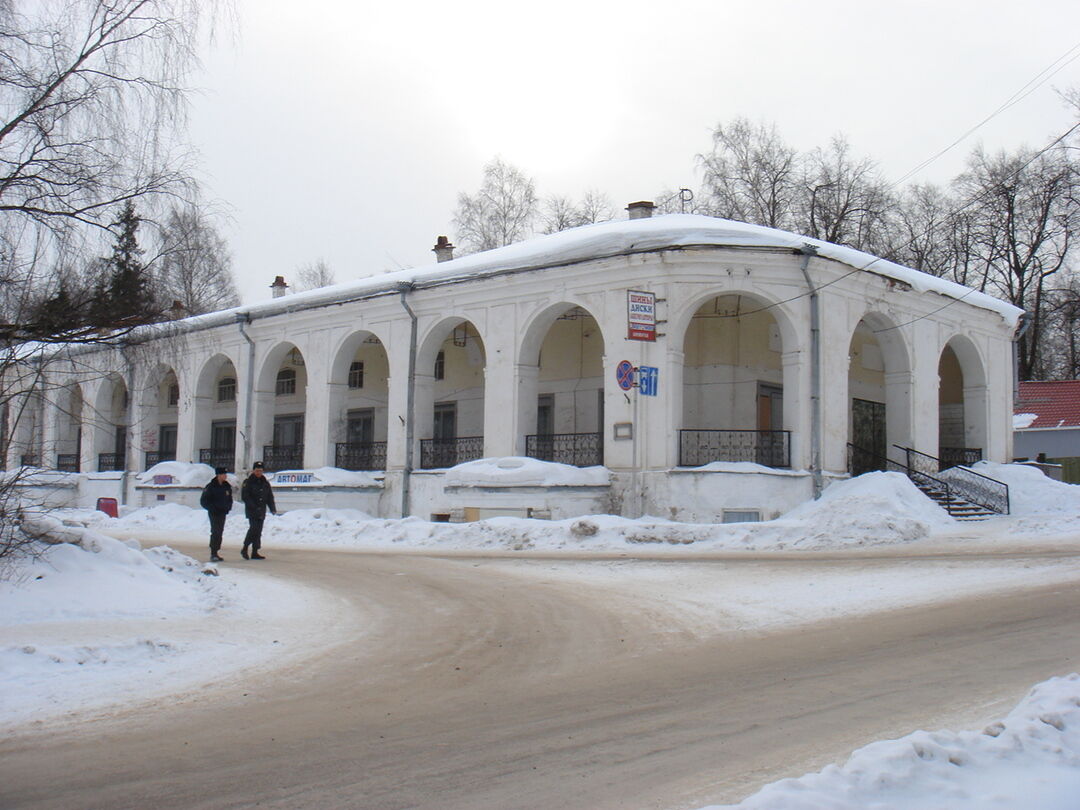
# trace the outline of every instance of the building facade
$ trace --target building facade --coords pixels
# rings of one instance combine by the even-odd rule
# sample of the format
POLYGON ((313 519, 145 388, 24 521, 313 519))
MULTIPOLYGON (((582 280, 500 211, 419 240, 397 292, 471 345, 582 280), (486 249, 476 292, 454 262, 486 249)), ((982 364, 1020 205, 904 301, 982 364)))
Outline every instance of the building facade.
MULTIPOLYGON (((360 470, 374 473, 378 484, 357 492, 355 506, 383 516, 437 516, 496 513, 565 517, 592 511, 708 522, 736 515, 770 518, 813 496, 821 487, 907 447, 935 456, 955 453, 1006 461, 1012 458, 1013 337, 1021 311, 984 295, 853 250, 758 226, 699 216, 668 215, 588 226, 479 254, 148 328, 122 349, 75 348, 47 362, 42 384, 26 395, 17 419, 8 417, 7 465, 30 464, 115 482, 121 499, 134 501, 135 474, 167 459, 245 470, 257 458, 274 471, 360 470), (476 458, 526 457, 581 467, 601 465, 608 470, 607 484, 472 484, 445 471, 476 458)), ((318 501, 316 487, 303 496, 318 501)))

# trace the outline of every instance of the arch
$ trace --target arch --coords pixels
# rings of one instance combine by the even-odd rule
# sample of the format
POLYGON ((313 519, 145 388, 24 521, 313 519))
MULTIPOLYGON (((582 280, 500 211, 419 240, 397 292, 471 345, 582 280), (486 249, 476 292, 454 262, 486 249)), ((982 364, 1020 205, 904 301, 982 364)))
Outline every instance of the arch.
POLYGON ((603 465, 604 406, 603 358, 605 353, 605 337, 599 322, 586 305, 563 301, 545 307, 534 314, 527 323, 518 346, 518 385, 520 390, 522 427, 525 453, 536 458, 579 466, 603 465))
POLYGON ((852 474, 885 468, 885 459, 895 454, 895 446, 914 447, 914 431, 912 355, 902 329, 891 316, 879 311, 867 309, 852 328, 848 343, 847 404, 847 428, 848 442, 852 447, 849 466, 852 474))
POLYGON ((253 451, 256 459, 262 460, 267 469, 272 471, 301 468, 304 464, 305 431, 308 408, 308 378, 306 362, 303 353, 295 343, 283 341, 272 346, 264 357, 255 381, 253 416, 253 451), (277 381, 283 369, 295 373, 294 385, 278 388, 277 381))
POLYGON ((130 393, 124 380, 119 373, 113 372, 104 376, 101 380, 94 398, 92 418, 93 434, 91 446, 96 464, 93 468, 99 471, 110 471, 123 470, 126 465, 128 438, 128 399, 130 393))
POLYGON ((698 294, 680 309, 672 332, 682 338, 678 345, 682 360, 682 408, 674 417, 680 419, 679 464, 697 466, 715 461, 753 462, 773 467, 786 467, 791 465, 793 435, 798 423, 798 365, 784 360, 794 356, 799 343, 790 312, 782 305, 751 291, 725 289, 698 294))
POLYGON ((718 288, 702 291, 672 307, 669 319, 669 332, 675 345, 684 346, 686 334, 694 317, 703 305, 719 297, 732 296, 741 296, 758 303, 759 307, 770 314, 780 330, 780 338, 785 352, 798 351, 803 347, 800 333, 795 324, 799 319, 791 308, 790 302, 784 302, 756 291, 742 288, 718 288))
POLYGON ((460 316, 449 316, 441 319, 428 329, 419 344, 415 380, 415 397, 416 439, 419 443, 420 466, 430 468, 447 467, 483 456, 484 432, 486 353, 484 339, 472 321, 460 316))
POLYGON ((180 393, 179 376, 173 366, 159 362, 145 372, 140 381, 141 388, 137 398, 136 422, 132 431, 133 442, 138 469, 148 469, 159 462, 175 460, 177 456, 177 444, 179 427, 180 393))
POLYGON ((328 456, 337 467, 355 470, 383 470, 386 466, 386 452, 389 417, 389 358, 384 343, 377 334, 365 329, 346 334, 339 342, 329 365, 327 447, 328 456))
POLYGON ((81 384, 75 380, 61 387, 57 400, 58 410, 56 417, 56 440, 55 448, 57 469, 66 472, 79 472, 82 468, 81 452, 84 417, 84 393, 81 384))
POLYGON ((193 417, 190 450, 193 459, 214 467, 224 467, 232 471, 236 471, 238 426, 239 388, 237 369, 233 358, 224 353, 216 353, 203 362, 196 376, 192 392, 192 403, 193 417), (222 398, 220 382, 226 378, 232 379, 231 398, 222 398))
POLYGON ((946 341, 940 351, 938 365, 938 456, 945 465, 970 464, 982 458, 987 448, 989 419, 986 366, 977 347, 967 335, 955 334, 946 341))

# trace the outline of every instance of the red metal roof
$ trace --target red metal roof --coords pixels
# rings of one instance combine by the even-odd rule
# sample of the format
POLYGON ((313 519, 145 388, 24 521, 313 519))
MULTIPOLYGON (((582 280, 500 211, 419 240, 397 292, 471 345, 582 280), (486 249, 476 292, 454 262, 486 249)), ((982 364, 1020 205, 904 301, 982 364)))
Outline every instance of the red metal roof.
POLYGON ((1074 427, 1080 426, 1080 380, 1064 381, 1020 382, 1018 400, 1014 409, 1014 414, 1034 414, 1038 417, 1025 428, 1034 430, 1039 429, 1074 427))

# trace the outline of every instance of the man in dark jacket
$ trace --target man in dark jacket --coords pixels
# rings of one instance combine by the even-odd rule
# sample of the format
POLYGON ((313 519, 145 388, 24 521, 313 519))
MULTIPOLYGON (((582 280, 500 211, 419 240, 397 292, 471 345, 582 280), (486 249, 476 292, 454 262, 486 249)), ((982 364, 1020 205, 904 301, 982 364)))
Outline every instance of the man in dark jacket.
POLYGON ((231 511, 233 504, 232 488, 227 479, 227 470, 223 467, 216 467, 215 476, 205 487, 200 498, 200 504, 208 513, 210 524, 210 560, 216 563, 224 560, 218 555, 222 542, 222 535, 227 515, 231 511))
POLYGON ((241 497, 245 505, 245 515, 249 522, 249 529, 245 537, 241 554, 244 559, 249 559, 248 548, 253 550, 249 558, 258 560, 265 559, 259 552, 261 545, 261 534, 267 510, 276 515, 276 507, 270 483, 264 476, 262 462, 256 461, 253 465, 251 474, 242 484, 241 497))

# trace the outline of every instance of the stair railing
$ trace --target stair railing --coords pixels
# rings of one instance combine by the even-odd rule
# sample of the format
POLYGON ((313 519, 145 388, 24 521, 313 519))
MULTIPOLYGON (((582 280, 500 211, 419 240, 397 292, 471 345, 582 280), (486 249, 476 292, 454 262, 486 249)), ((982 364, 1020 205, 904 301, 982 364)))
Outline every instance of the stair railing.
POLYGON ((898 445, 893 445, 906 453, 907 466, 925 471, 930 470, 947 479, 956 495, 964 500, 998 514, 1010 514, 1010 501, 1008 484, 975 472, 968 467, 945 465, 940 459, 928 454, 898 445))
POLYGON ((848 452, 849 470, 854 470, 856 461, 860 462, 859 467, 864 470, 868 461, 876 462, 877 470, 900 472, 906 475, 920 490, 929 495, 929 491, 941 493, 942 498, 939 504, 953 517, 956 513, 953 509, 959 506, 954 503, 955 499, 952 488, 948 482, 909 465, 880 456, 873 452, 856 446, 848 442, 847 446, 848 452))

